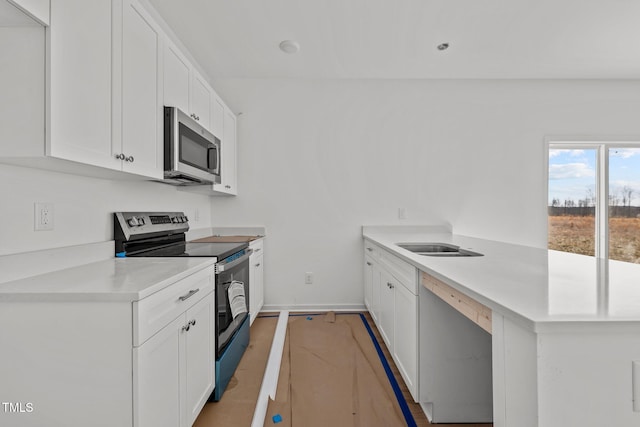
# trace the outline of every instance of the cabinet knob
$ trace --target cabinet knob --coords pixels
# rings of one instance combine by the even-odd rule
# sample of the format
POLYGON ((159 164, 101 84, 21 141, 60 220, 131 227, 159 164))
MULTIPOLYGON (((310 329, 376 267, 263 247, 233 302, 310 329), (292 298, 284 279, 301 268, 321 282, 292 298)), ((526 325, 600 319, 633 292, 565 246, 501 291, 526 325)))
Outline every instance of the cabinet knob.
POLYGON ((262 264, 258 263, 254 265, 256 266, 254 267, 258 267, 262 264))
POLYGON ((374 251, 373 250, 372 248, 367 247, 366 249, 370 252, 374 251))
POLYGON ((229 185, 225 185, 225 188, 229 189, 232 187, 229 185))
POLYGON ((190 328, 190 324, 188 324, 184 326, 180 329, 184 332, 188 332, 190 328))
POLYGON ((125 158, 125 161, 130 162, 134 162, 134 158, 133 156, 129 156, 125 158))
POLYGON ((366 262, 367 267, 368 266, 372 266, 372 263, 370 262, 366 262))
POLYGON ((125 156, 126 157, 123 153, 120 153, 115 155, 115 158, 121 160, 125 160, 125 156))
POLYGON ((387 286, 391 289, 395 288, 394 287, 394 286, 391 282, 387 282, 387 286))

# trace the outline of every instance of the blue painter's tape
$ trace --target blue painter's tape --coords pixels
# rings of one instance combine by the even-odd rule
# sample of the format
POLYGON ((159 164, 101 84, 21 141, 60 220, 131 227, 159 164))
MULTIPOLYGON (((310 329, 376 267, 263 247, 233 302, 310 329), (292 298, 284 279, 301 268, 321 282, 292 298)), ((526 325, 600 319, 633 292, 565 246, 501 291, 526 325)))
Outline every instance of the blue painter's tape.
POLYGON ((125 258, 126 256, 126 252, 118 252, 120 253, 116 253, 115 256, 119 258, 125 258))
POLYGON ((272 419, 274 424, 276 424, 282 422, 282 416, 279 414, 277 414, 272 417, 272 419))
POLYGON ((386 359, 382 350, 365 317, 361 312, 359 314, 364 324, 376 349, 377 353, 386 373, 404 417, 408 427, 418 427, 405 399, 386 359))
POLYGON ((312 320, 314 319, 310 316, 309 316, 305 319, 308 320, 312 320))

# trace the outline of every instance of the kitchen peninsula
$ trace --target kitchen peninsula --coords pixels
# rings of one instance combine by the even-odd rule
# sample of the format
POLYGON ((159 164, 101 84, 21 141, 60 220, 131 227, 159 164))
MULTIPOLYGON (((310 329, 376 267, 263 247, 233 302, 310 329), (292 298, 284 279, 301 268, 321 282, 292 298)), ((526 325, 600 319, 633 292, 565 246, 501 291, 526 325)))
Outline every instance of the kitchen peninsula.
POLYGON ((427 292, 425 278, 431 277, 490 310, 494 426, 597 426, 606 425, 627 426, 640 425, 640 265, 455 235, 448 230, 431 227, 382 227, 364 226, 363 231, 365 246, 372 243, 387 253, 415 267, 416 279, 422 285, 419 292, 427 292), (397 243, 417 243, 432 242, 455 245, 484 256, 468 257, 423 256, 399 247, 397 243))

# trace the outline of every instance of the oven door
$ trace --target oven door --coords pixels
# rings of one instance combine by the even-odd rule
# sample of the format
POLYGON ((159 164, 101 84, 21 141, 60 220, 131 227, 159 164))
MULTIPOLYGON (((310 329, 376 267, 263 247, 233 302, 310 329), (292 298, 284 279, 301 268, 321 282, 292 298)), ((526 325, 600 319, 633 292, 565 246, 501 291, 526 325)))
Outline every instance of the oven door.
MULTIPOLYGON (((237 329, 241 326, 248 314, 249 306, 249 256, 252 250, 246 249, 238 257, 232 256, 230 261, 224 261, 216 264, 216 291, 215 295, 216 315, 216 359, 220 356, 232 338, 237 329), (244 310, 239 310, 234 318, 230 299, 230 295, 238 298, 239 283, 241 283, 244 291, 244 310)), ((237 298, 234 302, 237 304, 237 298)), ((237 305, 234 309, 238 309, 237 305)))

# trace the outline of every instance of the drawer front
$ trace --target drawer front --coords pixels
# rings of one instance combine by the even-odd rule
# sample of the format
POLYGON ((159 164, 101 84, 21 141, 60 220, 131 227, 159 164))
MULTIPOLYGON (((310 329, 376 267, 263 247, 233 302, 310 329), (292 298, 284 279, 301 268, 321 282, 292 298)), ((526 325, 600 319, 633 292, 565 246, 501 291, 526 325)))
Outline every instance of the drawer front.
POLYGON ((478 302, 461 292, 426 273, 422 271, 421 276, 421 282, 424 287, 435 294, 450 305, 459 312, 477 324, 483 329, 491 334, 492 324, 492 314, 491 309, 478 302))
POLYGON ((417 278, 417 269, 412 265, 406 262, 373 243, 365 239, 364 242, 364 251, 372 260, 385 268, 390 273, 406 288, 415 295, 418 295, 419 284, 417 278))
POLYGON ((249 247, 253 250, 253 254, 251 255, 259 255, 263 253, 264 239, 260 239, 254 240, 249 243, 249 247))
POLYGON ((371 257, 376 261, 378 260, 380 256, 381 250, 379 247, 367 240, 365 240, 364 243, 364 248, 365 254, 370 256, 371 257))
POLYGON ((380 262, 398 281, 414 295, 418 295, 418 285, 416 269, 414 266, 391 254, 383 250, 382 249, 380 256, 380 262))
POLYGON ((206 268, 159 291, 139 301, 133 303, 134 328, 133 333, 133 347, 140 345, 173 320, 214 290, 214 268, 206 268))

